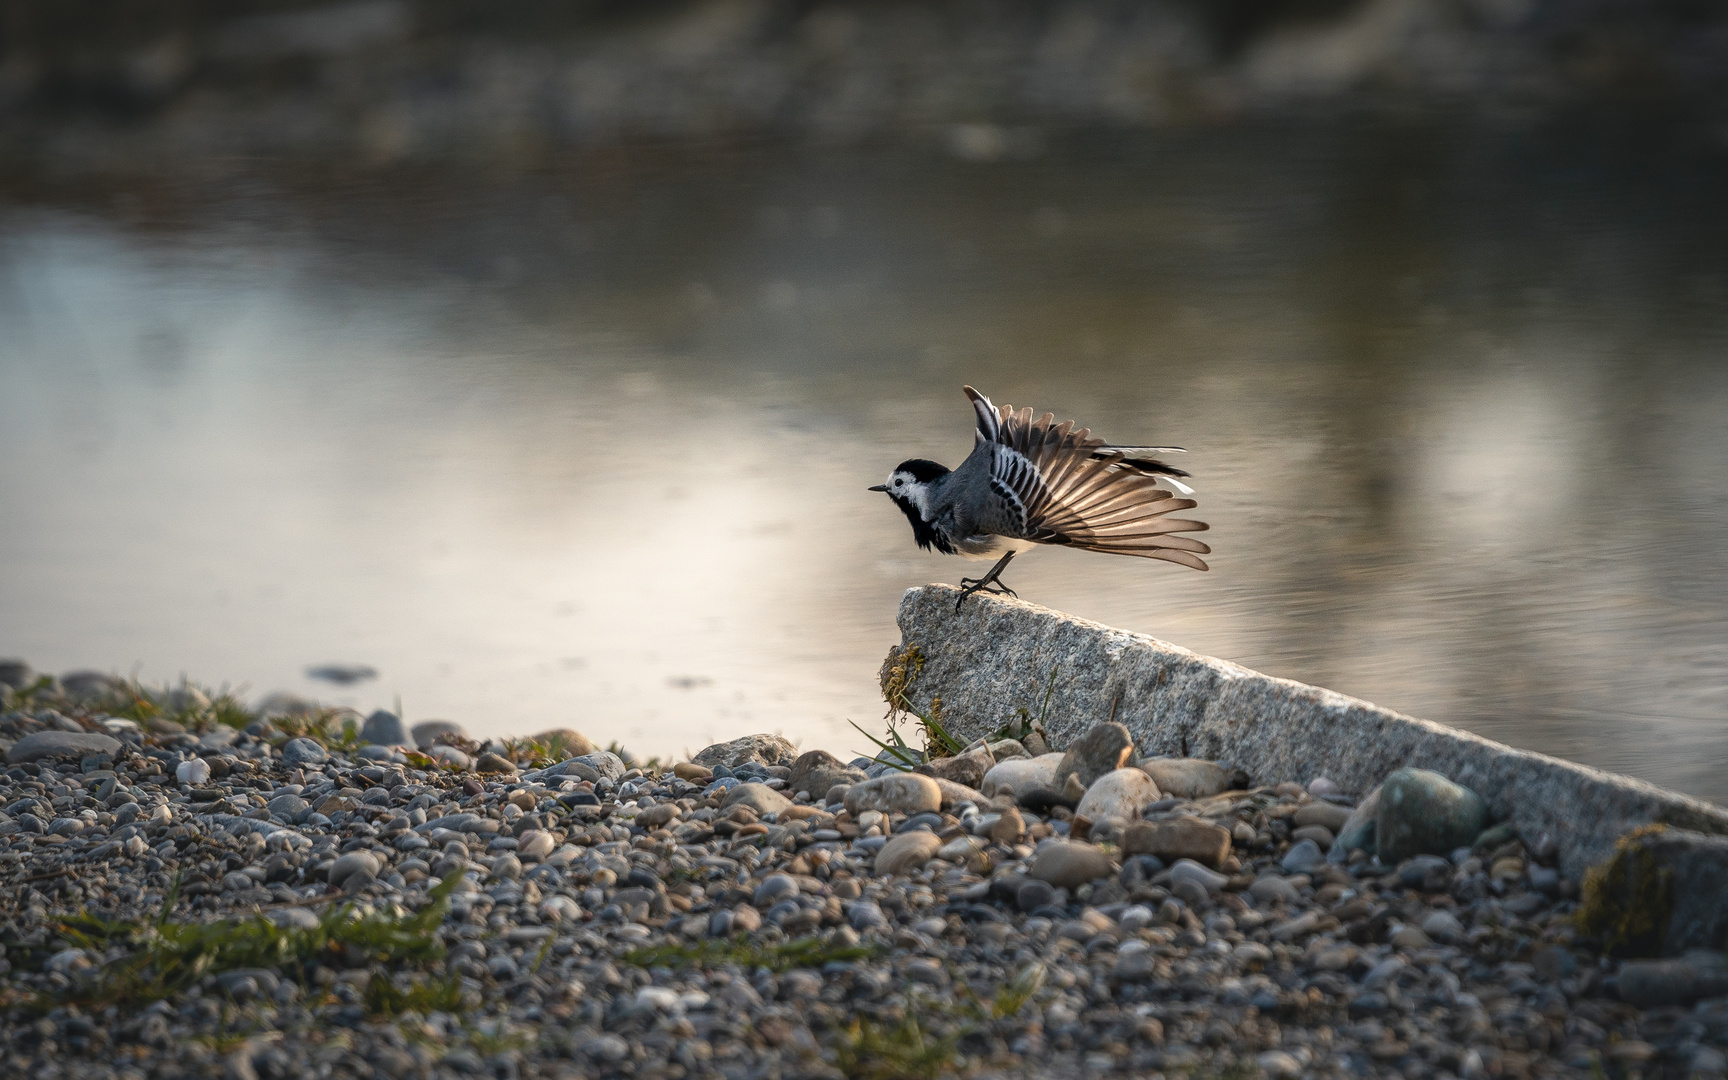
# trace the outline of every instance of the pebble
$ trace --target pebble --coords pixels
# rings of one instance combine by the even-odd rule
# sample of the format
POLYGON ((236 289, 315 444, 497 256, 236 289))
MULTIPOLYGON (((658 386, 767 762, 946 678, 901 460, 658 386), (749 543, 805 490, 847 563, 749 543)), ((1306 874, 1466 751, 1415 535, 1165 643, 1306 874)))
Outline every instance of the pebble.
POLYGON ((266 808, 272 817, 276 817, 285 820, 292 820, 309 808, 307 801, 295 794, 289 793, 273 798, 267 803, 266 808))
POLYGON ((9 764, 27 763, 54 757, 82 757, 92 755, 112 755, 118 753, 123 745, 121 741, 109 735, 81 731, 77 732, 51 730, 32 733, 20 739, 7 750, 6 759, 9 764))
POLYGON ((736 767, 748 761, 767 765, 792 765, 799 755, 792 743, 778 735, 758 734, 708 746, 693 757, 693 763, 711 768, 717 765, 736 767))
POLYGON ((1049 788, 1055 783, 1056 771, 1064 755, 1051 753, 1037 757, 1016 758, 998 761, 985 775, 979 786, 979 791, 992 797, 1005 787, 1010 788, 1017 793, 1023 793, 1037 788, 1049 788))
POLYGON ((1231 788, 1232 771, 1215 762, 1189 758, 1159 758, 1141 762, 1139 767, 1151 777, 1163 793, 1185 799, 1200 799, 1213 797, 1231 788))
POLYGON ((994 761, 998 762, 1012 758, 1028 758, 1032 756, 1020 741, 1012 739, 1004 739, 985 743, 994 761))
POLYGON ((993 842, 1009 846, 1018 844, 1025 835, 1026 827, 1024 818, 1017 807, 1009 807, 1000 814, 996 820, 989 826, 988 835, 993 842))
POLYGON ((915 831, 899 834, 891 838, 876 855, 874 864, 876 873, 889 876, 901 874, 920 867, 934 857, 943 844, 936 835, 927 831, 915 831))
POLYGON ((934 778, 912 773, 895 773, 855 784, 849 789, 845 797, 845 808, 854 815, 871 809, 885 813, 912 814, 939 810, 942 804, 942 790, 934 778))
POLYGON ((556 841, 553 835, 545 830, 533 829, 524 832, 517 837, 517 857, 524 859, 543 860, 552 853, 556 845, 556 841))
POLYGON ((728 790, 720 803, 722 810, 744 805, 760 816, 780 813, 793 805, 790 799, 761 783, 740 783, 728 790))
POLYGON ((1267 875, 1257 879, 1248 889, 1249 894, 1264 905, 1277 903, 1292 905, 1299 903, 1301 898, 1299 890, 1286 878, 1276 875, 1267 875))
POLYGON ((932 761, 926 766, 931 776, 976 789, 996 762, 991 752, 985 745, 979 745, 960 754, 932 761))
POLYGON ((286 766, 320 765, 327 763, 330 759, 323 746, 314 740, 302 737, 289 740, 282 749, 281 758, 286 766))
POLYGON ((864 772, 843 763, 826 751, 813 750, 800 755, 792 764, 790 774, 787 778, 787 789, 793 792, 808 792, 814 796, 823 795, 836 786, 855 784, 865 779, 864 772))
POLYGON ((1102 776, 1135 763, 1133 738, 1125 726, 1119 723, 1110 722, 1093 726, 1068 749, 1059 762, 1053 778, 1053 786, 1059 790, 1064 787, 1068 777, 1075 777, 1082 790, 1087 789, 1102 776))
POLYGON ((1216 872, 1193 860, 1184 858, 1177 861, 1170 867, 1170 879, 1172 883, 1191 882, 1199 886, 1207 893, 1217 892, 1230 880, 1227 876, 1216 872))
POLYGON ((1449 912, 1441 911, 1429 915, 1420 922, 1420 929, 1425 935, 1435 941, 1449 944, 1461 941, 1465 934, 1465 929, 1459 920, 1449 912))
POLYGON ((434 760, 454 767, 459 770, 466 771, 472 767, 472 759, 468 754, 453 746, 440 744, 429 749, 429 754, 434 760))
POLYGON ((1129 820, 1138 818, 1144 808, 1162 797, 1158 788, 1149 776, 1139 769, 1127 768, 1113 771, 1098 777, 1088 788, 1075 810, 1076 815, 1095 822, 1109 818, 1129 820))
POLYGON ((439 736, 448 735, 466 739, 467 734, 462 725, 454 721, 439 719, 430 719, 413 724, 410 730, 410 739, 415 747, 424 750, 433 746, 439 736))
POLYGON ((1014 893, 1016 906, 1023 912, 1031 912, 1055 904, 1057 900, 1057 887, 1046 881, 1034 877, 1020 883, 1014 893))
POLYGON ((351 876, 362 873, 375 878, 381 870, 381 865, 377 857, 368 851, 359 851, 344 855, 335 860, 328 871, 327 880, 332 887, 341 889, 351 876))
POLYGON ((1213 822, 1191 817, 1180 817, 1171 820, 1154 822, 1135 822, 1124 831, 1122 843, 1124 852, 1152 855, 1169 862, 1181 859, 1188 859, 1214 867, 1220 866, 1229 855, 1232 847, 1232 831, 1213 822))
POLYGON ((1343 862, 1351 850, 1362 850, 1372 852, 1377 850, 1377 835, 1381 788, 1376 787, 1352 811, 1344 823, 1335 831, 1335 840, 1330 856, 1333 861, 1343 862))
POLYGON ((1309 873, 1325 862, 1325 856, 1318 844, 1312 839, 1302 839, 1288 850, 1280 861, 1280 867, 1287 874, 1302 874, 1309 873))
POLYGON ((1486 812, 1481 797, 1434 771, 1406 768, 1393 772, 1381 785, 1376 833, 1377 853, 1382 863, 1393 864, 1418 854, 1446 855, 1458 847, 1469 847, 1483 829, 1486 812))
POLYGON ((1353 812, 1352 808, 1325 801, 1316 801, 1301 805, 1291 817, 1293 824, 1298 827, 1317 826, 1325 828, 1329 834, 1336 835, 1348 822, 1353 812))
POLYGON ((1093 845, 1074 841, 1056 840, 1038 849, 1028 872, 1031 876, 1058 888, 1076 888, 1097 879, 1114 875, 1116 869, 1109 856, 1093 845))
POLYGON ((384 709, 378 709, 368 715, 360 730, 360 738, 362 742, 381 746, 404 746, 409 744, 409 734, 402 721, 396 714, 384 709))
POLYGON ((175 772, 176 779, 181 783, 200 787, 209 781, 211 774, 210 764, 199 757, 178 763, 175 772))
POLYGON ((1641 1008, 1687 1006, 1702 998, 1728 995, 1728 967, 1719 953, 1707 957, 1628 961, 1621 968, 1616 979, 1616 991, 1621 1000, 1641 1008))

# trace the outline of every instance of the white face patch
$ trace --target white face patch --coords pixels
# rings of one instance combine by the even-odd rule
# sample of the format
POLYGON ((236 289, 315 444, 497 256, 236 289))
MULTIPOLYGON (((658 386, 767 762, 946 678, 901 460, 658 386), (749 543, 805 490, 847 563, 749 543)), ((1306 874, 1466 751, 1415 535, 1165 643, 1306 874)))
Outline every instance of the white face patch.
POLYGON ((897 471, 891 474, 888 483, 888 491, 891 496, 909 501, 927 518, 927 486, 905 471, 897 471))

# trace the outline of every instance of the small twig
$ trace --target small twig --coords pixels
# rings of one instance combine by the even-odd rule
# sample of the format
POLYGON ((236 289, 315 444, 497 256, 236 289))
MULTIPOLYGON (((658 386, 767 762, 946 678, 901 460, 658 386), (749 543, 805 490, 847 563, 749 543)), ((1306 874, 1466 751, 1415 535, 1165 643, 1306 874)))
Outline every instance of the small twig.
POLYGON ((1116 695, 1113 699, 1108 722, 1114 722, 1118 705, 1120 700, 1120 695, 1116 695))
POLYGON ((74 872, 73 868, 67 867, 63 867, 58 869, 34 875, 23 879, 21 883, 30 883, 47 880, 54 878, 71 874, 74 872))

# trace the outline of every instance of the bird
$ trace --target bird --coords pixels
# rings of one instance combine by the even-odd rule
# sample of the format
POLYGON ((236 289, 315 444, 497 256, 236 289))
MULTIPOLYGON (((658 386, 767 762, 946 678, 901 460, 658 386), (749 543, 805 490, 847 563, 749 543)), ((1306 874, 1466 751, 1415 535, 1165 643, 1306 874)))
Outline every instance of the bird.
POLYGON ((885 483, 867 488, 885 494, 906 514, 919 548, 975 559, 999 559, 981 578, 963 578, 956 611, 969 596, 980 591, 1018 597, 999 577, 1014 556, 1038 545, 1069 546, 1097 552, 1162 560, 1205 572, 1210 567, 1199 557, 1212 551, 1205 543, 1184 534, 1209 530, 1207 522, 1166 516, 1196 507, 1192 488, 1181 481, 1191 475, 1149 455, 1185 451, 1181 448, 1113 445, 1047 412, 1034 420, 1033 409, 997 405, 970 385, 962 387, 976 412, 975 446, 964 462, 953 471, 931 459, 911 458, 896 466, 885 483))

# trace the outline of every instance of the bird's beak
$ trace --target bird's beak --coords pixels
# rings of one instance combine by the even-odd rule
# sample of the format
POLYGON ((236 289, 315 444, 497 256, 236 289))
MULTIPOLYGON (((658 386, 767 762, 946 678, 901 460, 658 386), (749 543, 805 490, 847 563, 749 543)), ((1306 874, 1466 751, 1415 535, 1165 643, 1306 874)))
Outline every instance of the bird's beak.
POLYGON ((885 484, 870 486, 867 490, 874 492, 887 492, 890 488, 885 484))

